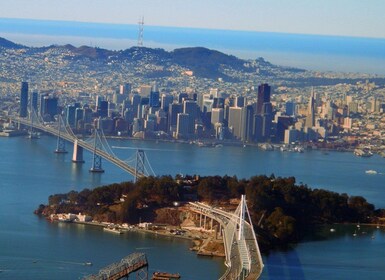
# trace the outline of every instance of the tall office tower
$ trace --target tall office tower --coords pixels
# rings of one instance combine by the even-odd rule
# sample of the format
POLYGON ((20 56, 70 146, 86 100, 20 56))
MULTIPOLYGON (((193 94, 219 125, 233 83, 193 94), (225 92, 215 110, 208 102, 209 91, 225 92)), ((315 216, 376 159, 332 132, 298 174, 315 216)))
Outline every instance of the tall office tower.
POLYGON ((177 139, 184 138, 188 138, 190 134, 190 118, 189 114, 181 113, 179 113, 177 117, 177 124, 176 137, 177 139))
POLYGON ((245 140, 249 142, 252 142, 254 139, 253 128, 254 120, 255 110, 253 105, 248 105, 244 107, 245 109, 245 140))
POLYGON ((179 93, 178 96, 178 103, 183 103, 183 101, 188 99, 188 94, 186 93, 179 93))
POLYGON ((48 97, 48 94, 41 94, 40 97, 40 116, 42 116, 43 118, 44 114, 44 107, 45 103, 44 101, 45 97, 48 97))
POLYGON ((149 103, 150 107, 159 107, 159 91, 157 86, 156 83, 152 86, 152 88, 150 94, 149 103))
POLYGON ((308 106, 307 113, 307 115, 305 125, 305 127, 311 128, 315 126, 315 108, 314 91, 312 87, 311 97, 310 95, 308 106))
POLYGON ((245 107, 245 97, 241 96, 237 96, 235 100, 235 106, 238 107, 245 107))
POLYGON ((264 140, 265 141, 269 139, 270 139, 271 133, 272 122, 273 118, 272 109, 272 104, 269 102, 267 102, 263 104, 262 117, 263 122, 262 127, 262 136, 264 140))
POLYGON ((58 99, 57 97, 49 96, 44 96, 43 100, 42 109, 43 109, 41 113, 43 117, 47 120, 52 121, 54 117, 54 116, 58 114, 58 99))
POLYGON ((31 106, 32 110, 34 110, 37 114, 38 110, 38 93, 37 91, 33 91, 32 94, 31 102, 31 106))
POLYGON ((161 109, 162 109, 166 112, 170 111, 169 110, 169 106, 173 103, 173 96, 168 94, 162 94, 161 99, 161 109))
POLYGON ((76 122, 75 118, 76 108, 74 105, 68 105, 65 110, 66 114, 66 124, 72 127, 75 127, 76 122))
POLYGON ((214 127, 216 123, 223 123, 224 117, 224 112, 223 108, 213 108, 211 114, 211 123, 214 127))
POLYGON ((224 108, 224 98, 218 97, 220 98, 213 98, 213 108, 224 108))
POLYGON ((245 112, 246 112, 245 108, 234 107, 230 107, 229 110, 228 127, 230 130, 233 136, 238 139, 244 141, 245 139, 245 120, 246 120, 245 116, 245 112))
POLYGON ((279 116, 277 121, 276 140, 280 142, 284 141, 285 137, 285 131, 289 129, 290 126, 294 125, 294 121, 293 117, 289 116, 279 116))
POLYGON ((97 109, 101 106, 101 102, 104 101, 104 97, 99 95, 97 95, 96 98, 96 110, 99 110, 97 109))
POLYGON ((185 100, 183 103, 183 113, 189 115, 189 134, 194 134, 195 130, 195 120, 197 119, 198 111, 197 103, 195 101, 191 100, 185 100))
POLYGON ((75 126, 77 129, 81 129, 82 127, 78 124, 83 123, 84 123, 84 113, 85 113, 83 108, 76 108, 75 113, 75 126))
POLYGON ((131 84, 129 83, 125 83, 124 85, 120 85, 119 88, 119 94, 126 96, 128 96, 131 92, 131 84))
POLYGON ((98 108, 97 112, 100 117, 103 118, 107 117, 108 115, 109 102, 107 101, 100 101, 100 106, 98 108))
POLYGON ((19 116, 22 117, 27 117, 28 115, 28 82, 22 82, 21 87, 20 103, 20 107, 19 116))
POLYGON ((295 102, 293 101, 289 101, 287 102, 286 102, 285 106, 286 112, 285 112, 287 116, 295 116, 297 113, 297 107, 295 102))
POLYGON ((183 105, 178 103, 173 103, 169 105, 168 120, 168 127, 171 132, 175 131, 176 130, 178 114, 183 112, 183 105))
POLYGON ((141 102, 141 96, 137 94, 133 94, 131 98, 131 102, 133 113, 134 118, 138 118, 139 116, 138 117, 139 110, 139 106, 141 102))
POLYGON ((216 88, 211 88, 209 94, 210 94, 212 98, 218 98, 219 97, 218 94, 218 89, 216 88))
POLYGON ((263 104, 266 103, 270 102, 271 87, 267 84, 262 84, 258 86, 257 104, 256 113, 257 115, 261 115, 262 113, 263 108, 263 104))
POLYGON ((140 85, 139 92, 140 96, 143 97, 147 97, 149 96, 151 92, 152 86, 148 85, 142 85, 141 87, 140 85))

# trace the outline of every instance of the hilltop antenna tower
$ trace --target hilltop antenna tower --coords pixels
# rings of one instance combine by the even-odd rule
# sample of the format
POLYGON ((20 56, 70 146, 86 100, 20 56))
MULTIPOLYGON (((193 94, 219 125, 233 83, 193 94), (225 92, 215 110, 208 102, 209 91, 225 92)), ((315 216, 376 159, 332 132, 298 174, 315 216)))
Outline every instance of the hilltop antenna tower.
POLYGON ((144 24, 144 18, 142 15, 142 17, 139 21, 138 23, 139 25, 138 42, 137 45, 140 47, 144 46, 143 45, 143 40, 144 24))

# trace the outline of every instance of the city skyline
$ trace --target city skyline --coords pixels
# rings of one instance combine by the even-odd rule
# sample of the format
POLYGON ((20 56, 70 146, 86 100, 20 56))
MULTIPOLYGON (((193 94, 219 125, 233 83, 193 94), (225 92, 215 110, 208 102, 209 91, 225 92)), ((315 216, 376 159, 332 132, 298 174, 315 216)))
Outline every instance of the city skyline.
POLYGON ((373 0, 369 2, 341 0, 337 1, 285 1, 275 0, 271 1, 263 0, 255 1, 245 0, 240 4, 230 0, 205 2, 201 1, 162 1, 148 0, 139 2, 116 0, 108 3, 103 0, 59 1, 38 0, 34 1, 16 0, 14 1, 4 1, 0 10, 0 18, 12 18, 90 22, 129 24, 137 24, 140 18, 144 17, 145 24, 151 26, 161 26, 250 31, 324 35, 385 38, 385 31, 377 27, 384 25, 385 21, 381 15, 385 7, 385 2, 378 0, 373 0))

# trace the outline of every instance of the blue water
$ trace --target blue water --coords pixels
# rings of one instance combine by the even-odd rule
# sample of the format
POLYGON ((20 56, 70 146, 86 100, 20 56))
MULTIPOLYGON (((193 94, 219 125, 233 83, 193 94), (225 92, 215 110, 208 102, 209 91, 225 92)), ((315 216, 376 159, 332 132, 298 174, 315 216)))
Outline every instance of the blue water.
MULTIPOLYGON (((255 58, 262 56, 278 64, 316 70, 329 70, 349 72, 363 72, 385 74, 385 70, 382 65, 385 61, 385 39, 312 35, 243 31, 219 30, 150 26, 144 26, 144 41, 147 47, 163 47, 167 49, 189 46, 202 46, 219 50, 245 58, 255 58)), ((135 45, 138 37, 138 26, 125 24, 87 23, 63 21, 56 21, 0 18, 0 36, 13 38, 24 44, 55 44, 59 43, 86 44, 95 41, 98 46, 124 49, 135 45), (36 35, 42 37, 40 41, 30 35, 36 35), (60 37, 66 38, 67 42, 63 42, 60 37), (25 36, 15 36, 17 34, 25 36)))
MULTIPOLYGON (((54 138, 44 136, 40 139, 31 141, 24 138, 0 138, 0 279, 7 279, 62 279, 78 279, 90 273, 95 273, 102 267, 135 251, 145 252, 150 261, 150 271, 161 270, 181 273, 184 279, 217 279, 224 270, 223 259, 200 258, 187 249, 191 246, 190 241, 178 240, 134 233, 118 236, 105 233, 99 228, 68 224, 51 223, 34 215, 33 210, 41 203, 46 203, 49 195, 98 186, 133 179, 130 175, 103 160, 103 166, 107 172, 100 174, 89 174, 91 155, 85 152, 86 163, 79 165, 71 163, 71 154, 59 155, 53 153, 56 143, 54 138), (89 267, 82 264, 89 261, 95 265, 89 267)), ((331 152, 327 155, 317 151, 298 153, 265 152, 251 147, 200 148, 194 145, 184 144, 110 140, 114 152, 121 158, 130 158, 138 147, 143 148, 156 174, 195 174, 208 175, 223 174, 236 175, 241 178, 259 174, 282 176, 295 176, 297 180, 313 187, 323 187, 334 191, 363 196, 378 207, 385 207, 384 174, 367 175, 364 170, 373 169, 385 174, 384 159, 380 157, 359 158, 350 153, 331 152)), ((385 243, 385 230, 362 226, 356 237, 352 237, 356 226, 334 226, 337 232, 331 233, 327 227, 323 234, 326 239, 305 242, 286 252, 274 252, 264 257, 265 267, 262 279, 380 279, 384 276, 385 243)))

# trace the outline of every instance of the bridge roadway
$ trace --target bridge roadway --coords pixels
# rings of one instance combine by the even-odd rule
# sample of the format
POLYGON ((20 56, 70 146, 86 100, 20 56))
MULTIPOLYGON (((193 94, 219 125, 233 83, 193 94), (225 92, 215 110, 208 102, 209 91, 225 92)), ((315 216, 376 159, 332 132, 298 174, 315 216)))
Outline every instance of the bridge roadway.
POLYGON ((227 271, 221 276, 220 280, 226 280, 241 279, 254 280, 259 278, 262 272, 263 266, 262 259, 254 232, 250 223, 244 221, 244 230, 243 239, 239 241, 237 238, 237 232, 239 217, 233 213, 228 212, 199 202, 193 203, 190 202, 191 209, 195 212, 205 215, 217 221, 223 227, 223 236, 226 258, 227 271), (248 261, 245 261, 241 254, 247 254, 248 261), (247 252, 243 252, 245 248, 247 252))
MULTIPOLYGON (((129 173, 135 177, 136 175, 135 168, 131 167, 125 162, 117 158, 98 148, 96 148, 92 145, 84 141, 79 139, 74 135, 67 133, 60 132, 60 137, 64 139, 69 142, 73 143, 77 140, 78 145, 89 151, 93 153, 95 150, 95 153, 105 159, 129 173)), ((59 136, 59 130, 49 126, 33 123, 29 120, 16 117, 18 118, 13 118, 13 121, 28 126, 33 126, 33 128, 53 135, 55 136, 59 136)), ((145 174, 139 173, 138 172, 137 177, 145 177, 145 174)))

